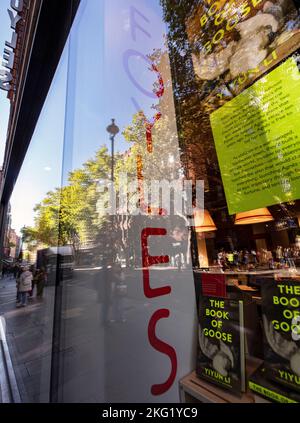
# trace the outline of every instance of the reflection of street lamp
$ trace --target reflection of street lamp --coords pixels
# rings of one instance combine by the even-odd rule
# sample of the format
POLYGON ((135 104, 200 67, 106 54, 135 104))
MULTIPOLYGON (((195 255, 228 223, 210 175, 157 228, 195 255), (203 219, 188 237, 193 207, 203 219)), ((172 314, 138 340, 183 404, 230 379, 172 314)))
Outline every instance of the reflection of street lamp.
POLYGON ((21 234, 20 245, 19 250, 20 250, 18 259, 21 260, 23 260, 23 246, 25 242, 25 237, 26 239, 25 235, 26 225, 24 225, 21 229, 21 234))
POLYGON ((114 144, 115 136, 119 133, 119 129, 117 125, 115 123, 115 119, 112 119, 112 124, 107 127, 107 132, 110 134, 112 158, 111 173, 111 181, 114 182, 114 144))

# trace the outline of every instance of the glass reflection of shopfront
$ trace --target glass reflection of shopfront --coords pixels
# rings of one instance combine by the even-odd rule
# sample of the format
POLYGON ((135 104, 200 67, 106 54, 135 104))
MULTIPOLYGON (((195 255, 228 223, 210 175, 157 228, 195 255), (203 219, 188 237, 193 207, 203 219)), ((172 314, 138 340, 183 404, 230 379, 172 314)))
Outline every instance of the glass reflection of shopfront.
POLYGON ((194 266, 195 283, 199 298, 199 341, 197 372, 201 378, 232 391, 244 391, 242 375, 246 373, 249 387, 270 400, 282 402, 297 402, 299 372, 299 235, 300 191, 299 174, 299 127, 297 115, 299 108, 299 15, 294 2, 286 1, 210 2, 202 1, 175 8, 171 11, 165 1, 165 16, 170 29, 168 34, 176 76, 177 89, 175 93, 179 112, 178 119, 188 160, 188 175, 195 180, 202 179, 205 185, 205 215, 195 211, 195 245, 197 256, 194 266), (246 330, 246 367, 243 367, 242 332, 236 333, 226 319, 234 321, 246 330), (264 360, 262 366, 250 375, 249 370, 251 356, 264 360), (243 311, 237 310, 242 299, 243 311), (248 337, 251 332, 256 335, 252 340, 248 337))
POLYGON ((298 324, 291 321, 299 316, 300 220, 299 62, 300 26, 298 10, 292 0, 205 1, 135 0, 82 0, 69 37, 62 175, 62 186, 46 196, 36 212, 35 233, 44 242, 39 255, 51 271, 55 293, 53 344, 51 363, 51 400, 59 402, 177 402, 180 380, 195 370, 204 390, 215 389, 222 397, 222 391, 255 401, 250 389, 258 395, 258 385, 270 393, 267 400, 299 400, 299 383, 287 383, 287 374, 300 378, 298 324), (144 187, 154 180, 163 186, 162 182, 204 181, 204 209, 195 205, 192 213, 175 215, 162 207, 162 195, 151 196, 144 187), (119 195, 126 188, 126 202, 112 200, 110 188, 113 182, 119 195), (249 373, 245 358, 256 368, 249 373), (63 260, 63 251, 73 251, 63 260))
POLYGON ((200 262, 200 267, 220 266, 224 269, 271 269, 289 267, 297 262, 299 246, 298 233, 299 199, 299 166, 296 110, 298 102, 296 92, 298 87, 297 48, 299 40, 298 13, 292 2, 217 2, 212 5, 201 2, 186 8, 186 15, 182 22, 187 34, 179 36, 177 31, 168 35, 180 50, 189 41, 192 62, 178 58, 176 64, 183 66, 186 71, 181 75, 190 75, 190 91, 186 97, 187 103, 182 125, 189 131, 186 142, 192 152, 190 172, 196 178, 205 180, 205 201, 206 207, 204 223, 196 225, 200 262), (193 117, 193 122, 189 121, 189 115, 193 117))

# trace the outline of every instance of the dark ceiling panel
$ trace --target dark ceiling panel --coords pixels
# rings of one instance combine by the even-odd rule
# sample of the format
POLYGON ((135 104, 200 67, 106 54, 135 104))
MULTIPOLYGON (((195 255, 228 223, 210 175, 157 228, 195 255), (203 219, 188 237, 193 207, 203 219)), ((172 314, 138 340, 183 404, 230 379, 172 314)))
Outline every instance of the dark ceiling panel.
POLYGON ((9 200, 19 173, 34 131, 62 53, 73 21, 79 5, 80 0, 43 0, 39 17, 35 36, 22 98, 15 130, 13 139, 9 140, 11 147, 11 153, 7 158, 7 162, 3 167, 5 173, 3 182, 2 203, 7 203, 9 200))

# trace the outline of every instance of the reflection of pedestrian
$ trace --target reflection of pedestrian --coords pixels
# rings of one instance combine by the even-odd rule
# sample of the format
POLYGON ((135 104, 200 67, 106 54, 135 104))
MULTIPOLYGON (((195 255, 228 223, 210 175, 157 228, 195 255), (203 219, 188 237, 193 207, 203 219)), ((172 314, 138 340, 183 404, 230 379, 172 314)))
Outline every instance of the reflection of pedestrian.
POLYGON ((126 321, 124 313, 124 299, 127 294, 127 286, 124 281, 125 277, 122 269, 120 264, 114 264, 112 273, 113 279, 113 296, 112 300, 113 300, 112 306, 113 314, 111 321, 112 322, 116 321, 120 322, 124 322, 126 321))
POLYGON ((38 270, 35 278, 36 282, 37 290, 37 296, 38 298, 42 298, 43 296, 43 292, 45 284, 46 278, 46 273, 44 267, 42 267, 42 268, 38 270))
POLYGON ((245 270, 249 269, 248 268, 249 260, 249 254, 248 250, 244 250, 243 253, 243 265, 245 270))
POLYGON ((3 263, 2 272, 2 280, 6 275, 7 271, 7 267, 6 264, 3 263))
POLYGON ((24 268, 24 270, 21 275, 19 279, 19 283, 18 287, 20 304, 17 306, 25 307, 27 304, 27 297, 29 293, 32 289, 32 282, 33 276, 31 272, 30 272, 28 268, 24 268))
POLYGON ((107 324, 109 321, 109 315, 111 307, 112 301, 112 270, 110 266, 110 261, 105 258, 103 261, 103 266, 102 277, 100 283, 101 283, 102 299, 103 321, 104 324, 107 324))
POLYGON ((186 266, 188 259, 187 260, 188 242, 188 236, 186 228, 181 228, 180 226, 176 226, 173 230, 170 238, 170 242, 172 246, 173 250, 172 253, 174 265, 180 270, 184 267, 186 266))
POLYGON ((16 278, 16 287, 17 291, 16 298, 17 304, 21 302, 20 298, 19 287, 20 281, 20 277, 24 269, 22 267, 18 266, 18 271, 17 269, 15 280, 16 278))
POLYGON ((30 292, 29 293, 29 299, 33 300, 33 294, 35 283, 35 276, 34 278, 36 271, 35 273, 35 269, 34 265, 31 265, 29 269, 30 273, 31 272, 33 276, 32 284, 32 288, 30 292))
POLYGON ((234 266, 237 267, 239 266, 239 254, 237 250, 234 250, 233 254, 234 262, 234 266))
POLYGON ((14 278, 16 279, 19 273, 19 269, 20 271, 18 264, 15 264, 13 270, 14 278))

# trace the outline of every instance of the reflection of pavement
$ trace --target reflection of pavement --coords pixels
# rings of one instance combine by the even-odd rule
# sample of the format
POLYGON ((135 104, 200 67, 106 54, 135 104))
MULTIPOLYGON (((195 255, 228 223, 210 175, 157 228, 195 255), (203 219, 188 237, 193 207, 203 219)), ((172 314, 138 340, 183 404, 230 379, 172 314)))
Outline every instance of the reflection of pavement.
MULTIPOLYGON (((102 269, 96 268, 75 269, 72 281, 63 281, 62 319, 60 353, 60 388, 58 398, 59 402, 149 402, 151 385, 166 381, 170 373, 170 359, 150 346, 148 339, 148 324, 151 317, 158 309, 166 308, 171 311, 170 317, 159 322, 157 326, 157 335, 163 340, 176 348, 180 370, 178 374, 178 378, 190 372, 193 361, 193 334, 195 327, 194 289, 191 272, 167 269, 157 272, 151 272, 153 286, 172 285, 172 296, 152 299, 145 298, 140 269, 125 269, 125 278, 128 289, 127 296, 121 301, 126 322, 105 323, 103 318, 114 319, 113 308, 107 305, 105 290, 105 277, 102 269)), ((6 318, 9 345, 23 401, 42 402, 49 400, 49 392, 53 310, 53 287, 45 287, 45 298, 42 303, 35 299, 24 309, 15 309, 15 281, 6 279, 0 282, 0 313, 6 318)), ((167 402, 178 400, 178 385, 176 381, 167 395, 152 400, 167 402)))
MULTIPOLYGON (((190 371, 193 360, 193 341, 195 302, 194 289, 191 272, 166 269, 157 273, 162 276, 152 278, 152 284, 171 284, 174 290, 174 296, 157 299, 145 299, 141 277, 141 269, 125 269, 125 278, 128 289, 128 293, 123 302, 126 323, 116 322, 105 325, 103 319, 103 307, 105 300, 103 293, 104 276, 102 272, 91 268, 84 271, 75 270, 73 280, 65 284, 64 317, 63 327, 64 343, 61 348, 68 352, 61 363, 63 378, 65 383, 61 393, 60 401, 67 402, 147 402, 151 398, 150 389, 153 384, 165 382, 170 373, 170 359, 149 346, 148 335, 148 323, 154 312, 161 308, 168 308, 171 312, 170 318, 158 323, 157 332, 165 342, 176 347, 180 369, 177 377, 182 377, 190 371)), ((178 398, 178 386, 175 382, 172 390, 162 397, 152 398, 156 401, 173 401, 178 398)), ((112 309, 107 314, 111 317, 112 309)))
POLYGON ((50 371, 51 347, 52 313, 52 302, 53 288, 49 287, 45 288, 43 300, 39 301, 34 298, 33 300, 28 302, 28 307, 20 309, 16 309, 16 284, 14 279, 5 278, 0 281, 0 313, 5 320, 6 324, 6 335, 21 397, 23 402, 48 402, 48 398, 50 371))

